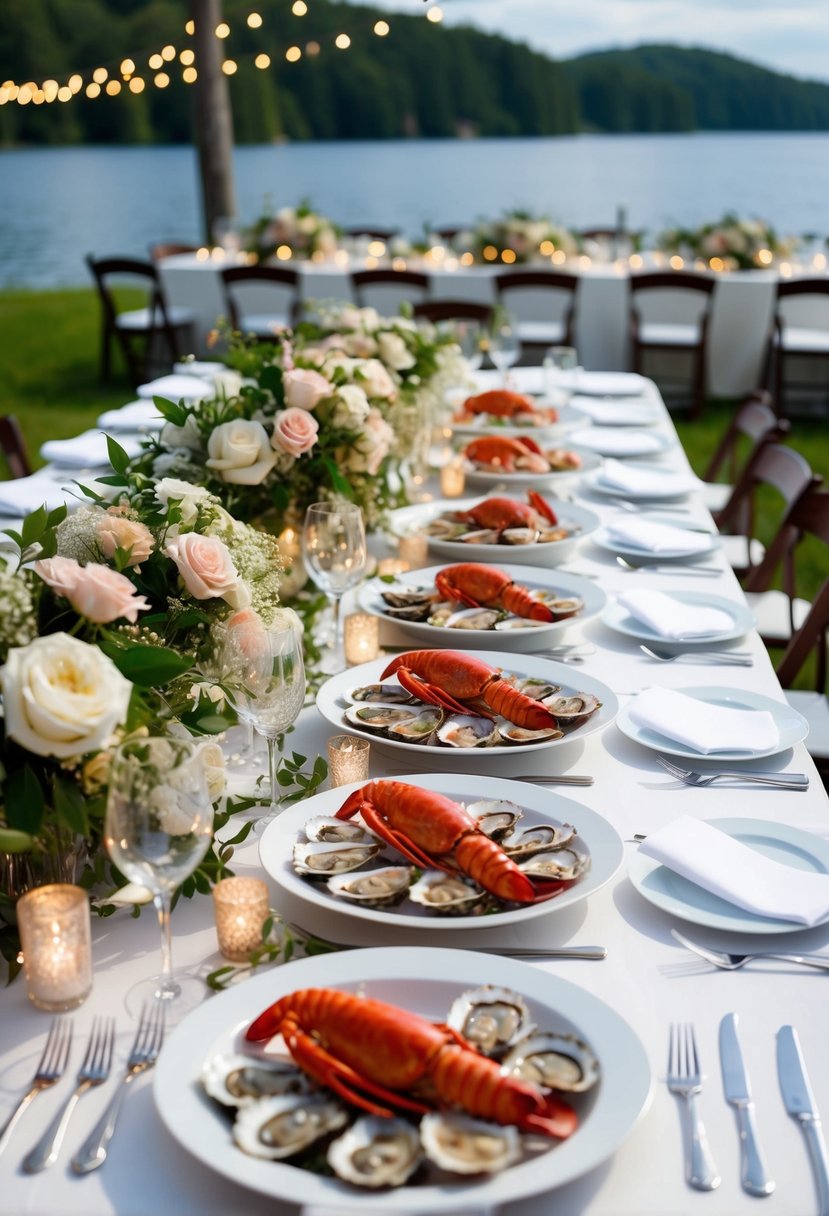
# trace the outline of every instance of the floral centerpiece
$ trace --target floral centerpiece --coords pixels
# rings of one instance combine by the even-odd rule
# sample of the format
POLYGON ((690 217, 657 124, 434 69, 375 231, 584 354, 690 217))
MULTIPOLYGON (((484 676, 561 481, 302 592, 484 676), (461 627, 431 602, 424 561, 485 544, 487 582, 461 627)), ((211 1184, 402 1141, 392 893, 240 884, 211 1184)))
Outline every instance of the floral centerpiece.
POLYGON ((476 261, 489 262, 500 261, 510 265, 550 259, 555 254, 571 257, 579 253, 581 248, 578 237, 565 227, 555 224, 547 217, 536 217, 524 211, 513 211, 505 214, 502 218, 479 222, 471 233, 458 234, 453 240, 452 245, 460 251, 471 251, 476 261))
POLYGON ((322 260, 331 257, 339 247, 341 231, 331 220, 313 211, 307 199, 295 207, 284 207, 273 213, 269 209, 241 233, 242 247, 262 261, 277 255, 284 261, 291 258, 322 260))
POLYGON ((664 251, 686 257, 703 259, 715 268, 749 269, 771 265, 774 259, 792 256, 796 243, 792 237, 780 237, 769 223, 759 219, 742 219, 733 213, 728 213, 718 222, 705 224, 693 229, 676 228, 662 232, 658 244, 664 251))

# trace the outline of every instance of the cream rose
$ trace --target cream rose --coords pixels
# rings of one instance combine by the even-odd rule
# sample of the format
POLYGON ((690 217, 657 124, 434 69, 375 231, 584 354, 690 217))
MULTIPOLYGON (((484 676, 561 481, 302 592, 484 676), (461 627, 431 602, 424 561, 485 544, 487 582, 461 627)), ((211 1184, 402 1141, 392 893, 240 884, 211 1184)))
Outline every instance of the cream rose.
POLYGON ((405 370, 414 366, 416 360, 409 350, 403 338, 398 334, 390 332, 384 332, 378 337, 379 353, 380 359, 389 367, 395 370, 405 370))
POLYGON ((271 447, 268 435, 261 423, 250 420, 239 419, 220 424, 212 432, 208 441, 209 458, 206 462, 207 467, 215 470, 225 482, 232 484, 259 485, 273 468, 277 458, 271 447))
POLYGON ((380 316, 377 310, 369 307, 359 308, 348 304, 341 310, 337 319, 337 327, 343 329, 363 329, 367 331, 372 331, 378 328, 380 324, 380 316))
POLYGON ((332 418, 333 425, 347 430, 358 430, 362 428, 371 408, 365 392, 362 388, 356 385, 341 386, 337 393, 336 403, 332 418))
POLYGON ((190 526, 196 521, 200 504, 204 505, 205 501, 210 498, 209 492, 203 487, 175 478, 165 477, 157 482, 155 488, 155 496, 161 505, 168 509, 171 502, 176 502, 179 508, 182 526, 190 526))
POLYGON ((356 365, 355 375, 368 397, 388 399, 393 398, 397 392, 397 386, 385 366, 377 359, 368 359, 356 365))
POLYGON ((302 369, 296 368, 284 372, 283 379, 286 405, 290 408, 299 408, 305 410, 313 410, 319 401, 332 394, 334 388, 327 379, 318 372, 310 369, 302 369))
POLYGON ((372 409, 365 421, 362 434, 358 439, 348 455, 347 466, 350 471, 366 473, 371 476, 376 476, 384 459, 390 450, 395 438, 393 430, 377 410, 372 409))
POLYGON ((309 451, 316 443, 319 430, 319 424, 316 418, 306 410, 297 407, 277 412, 274 419, 274 430, 271 442, 274 449, 297 457, 309 451))
POLYGON ((35 571, 47 585, 67 599, 78 614, 96 623, 106 624, 123 617, 134 624, 139 612, 150 608, 149 603, 125 576, 96 562, 81 567, 74 559, 55 557, 38 561, 34 565, 35 571))
POLYGON ((228 399, 239 395, 243 383, 243 379, 240 373, 230 368, 225 368, 224 370, 214 372, 211 378, 218 393, 223 395, 228 399))
POLYGON ((165 448, 172 449, 185 449, 189 451, 200 451, 203 443, 195 414, 188 414, 183 426, 178 426, 169 422, 165 423, 161 430, 160 441, 165 448))
POLYGON ((226 772, 224 754, 219 743, 213 740, 207 740, 197 745, 197 754, 203 765, 208 792, 211 801, 216 802, 224 794, 226 786, 226 772))
POLYGON ((195 599, 202 600, 220 598, 234 608, 245 608, 250 602, 250 593, 237 571, 227 546, 217 537, 200 535, 196 533, 185 533, 174 539, 164 551, 175 563, 186 588, 195 599))
POLYGON ((106 746, 114 732, 126 719, 132 686, 119 672, 112 661, 96 647, 62 633, 37 638, 25 648, 10 648, 5 666, 0 671, 0 683, 3 692, 6 735, 34 754, 66 758, 83 755, 106 746))
POLYGON ((148 558, 154 549, 154 540, 151 532, 143 523, 128 518, 115 512, 107 511, 99 521, 97 527, 97 534, 101 549, 105 556, 112 559, 118 549, 129 553, 128 566, 137 566, 148 558))

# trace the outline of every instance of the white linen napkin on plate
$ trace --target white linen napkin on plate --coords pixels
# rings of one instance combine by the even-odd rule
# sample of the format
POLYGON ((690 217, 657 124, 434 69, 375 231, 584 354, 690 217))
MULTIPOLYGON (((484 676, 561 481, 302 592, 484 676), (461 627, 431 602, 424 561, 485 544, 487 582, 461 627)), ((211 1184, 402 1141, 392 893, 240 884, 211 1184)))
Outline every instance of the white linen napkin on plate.
POLYGON ((106 431, 115 432, 160 431, 164 424, 165 420, 151 400, 138 400, 119 408, 106 411, 97 420, 97 425, 106 431))
POLYGON ((630 494, 671 495, 690 492, 695 486, 695 479, 685 474, 668 470, 644 468, 627 463, 623 463, 611 457, 607 459, 602 467, 595 475, 595 481, 599 485, 630 494))
POLYGON ((572 371, 567 371, 561 374, 561 382, 571 388, 573 392, 590 396, 640 397, 648 385, 647 379, 637 373, 600 371, 587 371, 580 368, 572 371))
POLYGON ((569 441, 576 445, 586 447, 600 454, 615 456, 653 454, 663 451, 663 438, 656 433, 625 428, 592 426, 570 434, 569 441))
POLYGON ((639 693, 630 704, 629 716, 634 725, 653 731, 701 754, 715 754, 719 751, 744 751, 751 753, 771 750, 779 744, 779 731, 772 714, 764 710, 739 709, 713 704, 670 688, 652 687, 639 693))
POLYGON ((609 401, 587 396, 572 396, 569 403, 573 407, 589 417, 593 423, 605 426, 615 426, 648 425, 657 421, 660 418, 649 403, 624 399, 609 401))
POLYGON ((735 618, 723 609, 684 603, 669 594, 649 589, 635 589, 619 595, 616 600, 629 614, 652 630, 661 637, 674 640, 704 638, 721 634, 733 628, 735 618))
MULTIPOLYGON (((48 440, 41 446, 40 453, 44 460, 67 468, 82 469, 109 465, 108 447, 105 434, 96 430, 90 430, 72 438, 63 440, 48 440)), ((120 438, 118 442, 127 452, 130 457, 136 456, 141 450, 141 438, 127 435, 120 438)))
POLYGON ((138 387, 137 392, 140 398, 150 398, 160 396, 177 402, 182 399, 189 401, 197 401, 214 397, 216 393, 215 385, 201 377, 193 375, 166 375, 138 387))
POLYGON ((71 491, 66 490, 45 471, 39 471, 26 477, 0 482, 0 514, 17 517, 27 515, 44 505, 51 511, 73 498, 71 491))
POLYGON ((713 547, 712 534, 693 531, 632 516, 628 518, 615 519, 606 525, 606 533, 611 543, 654 554, 672 552, 682 555, 693 555, 709 551, 713 547))
POLYGON ((648 837, 639 847, 640 853, 659 862, 671 870, 706 890, 755 915, 796 922, 810 927, 829 917, 829 875, 800 870, 765 856, 711 824, 682 815, 648 837))

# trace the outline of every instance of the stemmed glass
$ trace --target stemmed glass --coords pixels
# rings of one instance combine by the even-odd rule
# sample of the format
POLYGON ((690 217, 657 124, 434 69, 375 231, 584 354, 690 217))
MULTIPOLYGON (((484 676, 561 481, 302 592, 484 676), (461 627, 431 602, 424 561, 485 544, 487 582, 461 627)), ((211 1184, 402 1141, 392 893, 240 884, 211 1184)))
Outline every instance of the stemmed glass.
POLYGON ((504 385, 506 387, 508 370, 517 362, 520 354, 521 346, 517 331, 517 327, 509 316, 503 316, 496 319, 493 325, 489 342, 489 355, 496 368, 501 372, 504 385))
POLYGON ((172 895, 181 882, 195 870, 210 846, 213 822, 213 807, 208 791, 203 762, 192 739, 169 737, 140 737, 121 744, 113 755, 104 829, 105 846, 113 863, 128 879, 151 890, 161 929, 162 949, 162 973, 135 984, 126 995, 127 1011, 137 1016, 146 1001, 164 1001, 169 1025, 203 1000, 207 990, 202 980, 190 973, 173 971, 170 915, 172 895))
POLYGON ((463 320, 455 323, 454 330, 455 339, 464 357, 472 370, 479 370, 482 364, 484 353, 484 347, 482 340, 484 336, 481 327, 477 321, 463 320))
POLYGON ((226 625, 217 637, 223 685, 240 719, 266 739, 268 750, 270 789, 269 813, 257 819, 256 830, 261 830, 277 813, 277 768, 278 764, 277 739, 297 718, 304 704, 306 688, 301 631, 292 620, 280 621, 268 626, 253 613, 234 624, 226 625))
POLYGON ((312 580, 332 600, 333 614, 333 638, 332 659, 326 666, 326 670, 334 672, 344 670, 345 664, 340 633, 340 602, 344 593, 358 585, 363 575, 367 560, 365 529, 361 509, 354 504, 325 502, 312 504, 307 508, 302 536, 302 549, 305 566, 312 580))

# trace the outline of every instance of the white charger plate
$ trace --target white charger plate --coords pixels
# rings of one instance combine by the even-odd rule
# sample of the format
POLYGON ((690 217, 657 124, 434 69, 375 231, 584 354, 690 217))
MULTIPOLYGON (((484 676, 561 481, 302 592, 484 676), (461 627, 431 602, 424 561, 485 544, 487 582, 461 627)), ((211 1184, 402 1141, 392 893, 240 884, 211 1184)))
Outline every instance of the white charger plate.
MULTIPOLYGON (((392 661, 392 656, 385 657, 350 668, 333 676, 322 685, 317 694, 316 702, 319 713, 339 731, 370 739, 378 746, 404 752, 415 762, 418 755, 436 757, 462 768, 471 763, 479 763, 564 745, 574 740, 581 740, 603 729, 613 721, 619 709, 618 699, 610 688, 595 678, 574 671, 572 666, 533 656, 485 650, 469 650, 466 654, 490 665, 523 676, 543 679, 561 686, 563 694, 579 692, 594 694, 602 705, 584 724, 560 738, 531 743, 471 749, 401 742, 355 726, 345 719, 344 711, 351 702, 345 698, 350 689, 380 682, 381 673, 392 661)), ((392 676, 386 681, 393 683, 397 677, 392 676)))
MULTIPOLYGON (((651 1102, 652 1080, 647 1053, 633 1029, 615 1010, 579 986, 523 963, 478 952, 394 946, 306 958, 255 977, 212 998, 189 1014, 167 1039, 155 1069, 153 1092, 157 1112, 174 1140, 201 1163, 240 1186, 285 1202, 331 1208, 358 1209, 381 1216, 403 1212, 430 1213, 500 1205, 564 1185, 596 1168, 620 1147, 651 1102), (599 1085, 575 1102, 583 1121, 571 1138, 492 1177, 476 1176, 438 1185, 408 1186, 389 1191, 358 1190, 339 1181, 286 1164, 246 1156, 232 1143, 228 1115, 204 1093, 199 1081, 204 1062, 213 1055, 239 1050, 247 1025, 264 1009, 284 995, 311 986, 335 987, 399 1005, 442 1023, 453 1000, 462 993, 486 983, 501 985, 524 995, 533 1021, 547 1029, 573 1034, 589 1044, 601 1066, 599 1085)), ((244 1192, 240 1190, 240 1211, 244 1204, 244 1192)))
MULTIPOLYGON (((744 910, 672 871, 655 859, 646 857, 637 851, 628 856, 627 867, 631 883, 644 898, 656 906, 686 921, 711 928, 743 933, 777 934, 807 929, 803 923, 763 917, 744 910)), ((711 825, 766 857, 808 873, 829 874, 829 841, 789 825, 771 821, 739 818, 709 819, 711 825)), ((818 924, 827 923, 827 917, 818 924)))
POLYGON ((675 690, 705 703, 735 709, 767 711, 772 715, 779 733, 778 743, 768 749, 725 749, 712 753, 702 753, 658 732, 639 726, 630 720, 630 711, 636 700, 633 696, 620 711, 616 720, 619 730, 629 738, 647 748, 691 760, 713 762, 749 760, 779 754, 806 738, 809 732, 809 725, 806 719, 786 703, 740 688, 719 686, 691 686, 675 690))
MULTIPOLYGON (((552 498, 550 503, 561 525, 575 531, 562 540, 518 546, 502 544, 476 544, 427 536, 429 549, 436 554, 454 561, 479 561, 499 564, 514 556, 525 566, 551 567, 568 558, 581 540, 595 532, 600 524, 599 515, 583 506, 552 498)), ((428 523, 445 512, 467 510, 494 495, 466 499, 444 499, 397 509, 390 515, 390 531, 398 536, 423 534, 428 523)), ((509 493, 522 495, 519 501, 525 502, 526 498, 521 488, 510 486, 509 493)), ((534 483, 526 485, 527 489, 535 488, 534 483)))
POLYGON ((573 436, 573 448, 584 448, 603 457, 612 457, 618 459, 659 457, 674 447, 677 441, 673 436, 651 430, 636 431, 632 429, 624 430, 617 426, 593 425, 586 429, 576 431, 573 436), (623 450, 619 450, 619 441, 622 437, 625 442, 623 450))
MULTIPOLYGON (((522 782, 470 774, 434 773, 394 779, 440 793, 465 804, 484 798, 511 800, 526 811, 520 825, 530 827, 552 821, 573 824, 591 858, 590 868, 578 881, 547 901, 482 916, 437 916, 409 899, 391 908, 367 908, 335 897, 323 883, 308 881, 297 874, 292 865, 293 845, 301 838, 304 825, 313 815, 332 816, 342 806, 350 792, 365 783, 356 783, 323 792, 282 813, 265 829, 259 845, 260 860, 266 872, 285 892, 332 915, 367 923, 443 931, 476 930, 484 932, 550 914, 583 900, 611 880, 623 860, 623 844, 615 829, 603 818, 586 807, 549 789, 522 782)), ((394 854, 388 845, 383 851, 394 854)))
MULTIPOLYGON (((636 561, 661 564, 665 562, 692 562, 703 558, 720 547, 721 543, 718 533, 697 531, 693 526, 685 527, 682 520, 676 521, 667 517, 661 518, 648 514, 647 522, 660 522, 682 531, 688 532, 695 541, 698 537, 700 547, 692 552, 676 549, 667 549, 656 551, 635 546, 629 542, 615 539, 611 534, 609 525, 603 525, 595 530, 591 538, 594 544, 606 551, 636 561)), ((630 520, 633 521, 635 517, 631 515, 630 520)))
POLYGON ((404 620, 390 616, 381 593, 402 588, 434 588, 435 577, 442 570, 448 568, 445 564, 404 573, 397 576, 394 586, 377 577, 364 585, 359 592, 359 603, 363 609, 397 626, 405 633, 428 645, 467 648, 484 648, 488 645, 496 645, 502 650, 520 652, 536 652, 548 646, 569 627, 576 626, 596 616, 606 604, 606 595, 596 583, 578 576, 545 571, 535 567, 498 563, 497 567, 512 580, 532 590, 557 590, 568 596, 577 596, 583 600, 583 608, 575 615, 559 621, 531 624, 522 628, 509 630, 452 628, 404 620))
MULTIPOLYGON (((466 440, 484 436, 527 437, 538 438, 542 445, 554 446, 557 440, 575 429, 589 424, 589 416, 583 411, 570 405, 556 407, 558 415, 556 421, 524 425, 513 423, 506 419, 500 423, 488 421, 493 415, 477 415, 478 421, 461 423, 453 421, 449 423, 454 436, 466 440)), ((547 402, 541 400, 534 403, 536 408, 540 410, 552 408, 547 402)))
POLYGON ((624 460, 624 464, 631 470, 658 476, 664 480, 664 484, 654 489, 641 490, 620 488, 603 483, 603 469, 597 470, 585 483, 590 491, 611 498, 621 498, 639 502, 669 502, 684 499, 694 490, 694 479, 688 474, 669 469, 655 468, 653 465, 624 460))
POLYGON ((566 448, 580 456, 582 464, 576 469, 555 470, 545 473, 538 473, 522 471, 510 472, 478 469, 468 461, 465 464, 466 479, 471 483, 489 487, 510 487, 506 492, 521 491, 527 489, 541 489, 555 485, 564 479, 580 477, 595 470, 601 465, 603 457, 594 451, 568 443, 566 448))
POLYGON ((753 614, 745 604, 706 592, 677 590, 666 593, 681 604, 706 608, 716 608, 728 614, 733 619, 733 627, 704 637, 695 636, 691 638, 666 638, 633 616, 615 599, 609 599, 602 613, 602 622, 615 631, 643 641, 655 643, 667 649, 676 648, 687 649, 690 645, 704 648, 739 639, 751 631, 755 623, 753 614))

